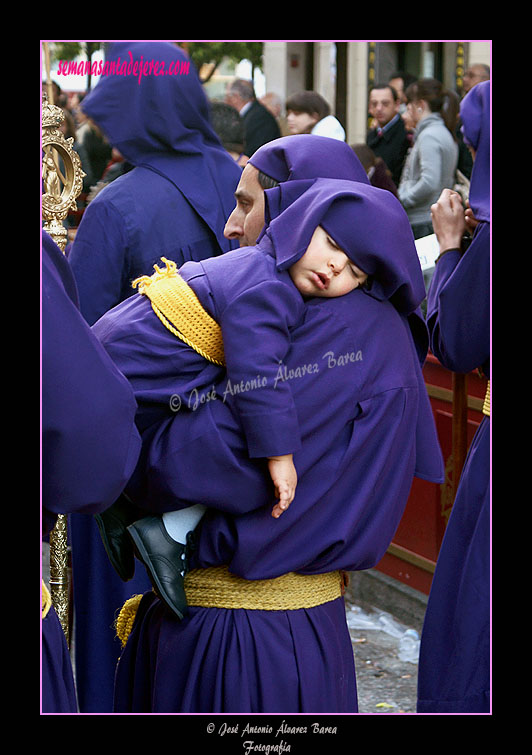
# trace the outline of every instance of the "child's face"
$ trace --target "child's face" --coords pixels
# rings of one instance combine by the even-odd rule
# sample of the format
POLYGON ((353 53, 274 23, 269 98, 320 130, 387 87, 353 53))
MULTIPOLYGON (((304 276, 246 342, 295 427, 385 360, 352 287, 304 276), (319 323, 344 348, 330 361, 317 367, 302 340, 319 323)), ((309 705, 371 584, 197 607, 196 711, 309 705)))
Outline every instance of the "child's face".
POLYGON ((315 231, 305 254, 293 265, 288 269, 294 284, 301 294, 308 296, 331 298, 341 296, 348 293, 361 285, 366 281, 368 276, 351 261, 322 227, 318 226, 315 231))

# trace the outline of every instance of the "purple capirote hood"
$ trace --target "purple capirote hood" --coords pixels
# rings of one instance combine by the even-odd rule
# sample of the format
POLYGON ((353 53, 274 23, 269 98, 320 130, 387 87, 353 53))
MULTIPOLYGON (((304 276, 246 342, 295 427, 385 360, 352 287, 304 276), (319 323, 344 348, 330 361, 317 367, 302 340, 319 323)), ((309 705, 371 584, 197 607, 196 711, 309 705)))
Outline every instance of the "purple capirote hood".
POLYGON ((266 236, 272 246, 279 270, 287 269, 304 255, 317 226, 321 225, 349 257, 372 278, 368 294, 380 300, 390 300, 401 313, 408 314, 414 311, 425 297, 424 281, 409 221, 401 204, 390 192, 350 180, 319 178, 313 180, 292 180, 265 191, 266 203, 266 224, 258 241, 259 247, 266 236))
POLYGON ((475 85, 465 97, 461 105, 460 112, 462 123, 462 130, 465 142, 475 150, 475 157, 471 179, 469 198, 469 203, 477 220, 490 222, 491 170, 491 119, 490 80, 475 85))
POLYGON ((348 144, 332 138, 308 134, 300 134, 278 138, 262 146, 249 160, 252 165, 271 178, 279 182, 303 179, 325 178, 344 179, 369 184, 367 174, 355 153, 348 144))

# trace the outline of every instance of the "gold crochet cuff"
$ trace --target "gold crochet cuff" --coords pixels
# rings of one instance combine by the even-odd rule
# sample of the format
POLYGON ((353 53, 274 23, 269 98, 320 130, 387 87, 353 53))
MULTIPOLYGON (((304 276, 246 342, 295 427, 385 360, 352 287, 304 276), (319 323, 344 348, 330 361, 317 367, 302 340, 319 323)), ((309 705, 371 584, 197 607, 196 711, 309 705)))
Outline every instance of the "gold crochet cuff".
POLYGON ((132 285, 139 288, 139 293, 148 297, 155 313, 166 328, 207 360, 221 366, 225 365, 222 335, 220 326, 205 310, 194 292, 178 273, 176 263, 161 257, 167 267, 163 270, 154 264, 155 273, 150 276, 142 276, 133 281, 132 285))
POLYGON ((188 605, 193 606, 232 609, 263 610, 271 611, 282 610, 294 610, 314 607, 341 597, 343 581, 339 571, 313 575, 303 575, 293 572, 272 579, 258 580, 247 580, 230 573, 227 566, 191 570, 185 577, 185 589, 188 605))

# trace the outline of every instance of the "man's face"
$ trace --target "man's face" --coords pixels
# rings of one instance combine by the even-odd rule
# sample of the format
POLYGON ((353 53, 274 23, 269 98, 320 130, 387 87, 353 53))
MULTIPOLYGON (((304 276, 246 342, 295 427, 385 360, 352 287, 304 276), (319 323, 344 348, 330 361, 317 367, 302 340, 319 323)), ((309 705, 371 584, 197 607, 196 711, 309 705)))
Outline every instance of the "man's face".
POLYGON ((389 84, 394 88, 401 103, 406 103, 406 97, 404 91, 404 83, 403 79, 399 77, 400 78, 396 78, 390 79, 389 84))
POLYGON ((224 236, 229 239, 238 239, 240 247, 256 245, 255 244, 264 224, 264 191, 258 181, 258 170, 249 162, 243 171, 237 188, 235 192, 236 206, 227 221, 224 230, 224 236))
POLYGON ((381 127, 385 126, 395 115, 398 111, 399 107, 399 102, 394 100, 392 92, 390 88, 386 87, 381 89, 373 89, 370 93, 369 104, 368 109, 370 114, 377 122, 381 127))
POLYGON ((468 92, 478 83, 486 79, 486 75, 484 70, 482 67, 474 65, 468 68, 464 74, 463 81, 463 86, 464 92, 468 92))
POLYGON ((230 105, 239 111, 245 103, 241 98, 236 92, 231 91, 230 86, 228 86, 225 91, 224 102, 230 105))

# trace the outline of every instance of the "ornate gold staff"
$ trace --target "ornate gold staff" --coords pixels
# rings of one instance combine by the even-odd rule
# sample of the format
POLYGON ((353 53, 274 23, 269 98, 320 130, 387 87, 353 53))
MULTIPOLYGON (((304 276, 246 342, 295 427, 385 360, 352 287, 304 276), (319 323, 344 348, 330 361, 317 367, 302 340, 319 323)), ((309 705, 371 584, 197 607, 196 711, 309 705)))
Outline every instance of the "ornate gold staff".
MULTIPOLYGON (((72 148, 73 137, 66 139, 60 129, 64 116, 62 110, 54 105, 51 84, 49 55, 47 43, 43 43, 45 52, 48 98, 43 95, 42 118, 42 176, 43 180, 42 215, 45 229, 64 253, 67 240, 67 232, 62 223, 70 209, 76 210, 76 199, 82 189, 82 180, 85 174, 82 170, 80 158, 72 148)), ((67 545, 67 515, 59 515, 56 524, 50 534, 50 589, 51 599, 58 616, 68 643, 69 641, 68 558, 67 545)))

